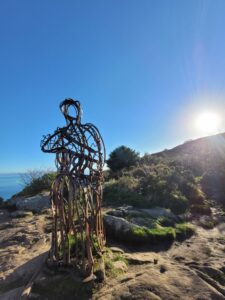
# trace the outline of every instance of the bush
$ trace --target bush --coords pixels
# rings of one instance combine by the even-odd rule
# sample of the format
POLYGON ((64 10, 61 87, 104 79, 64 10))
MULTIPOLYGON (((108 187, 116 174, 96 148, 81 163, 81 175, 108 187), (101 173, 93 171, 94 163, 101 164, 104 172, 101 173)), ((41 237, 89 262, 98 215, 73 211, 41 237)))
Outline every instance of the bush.
MULTIPOLYGON (((110 180, 105 184, 104 193, 104 200, 106 204, 119 205, 126 204, 141 207, 151 208, 156 206, 168 208, 176 214, 180 214, 184 213, 190 208, 192 212, 207 214, 210 214, 210 209, 206 204, 206 195, 205 197, 206 187, 204 191, 201 187, 203 183, 207 183, 210 179, 206 175, 202 176, 196 177, 192 170, 182 159, 179 155, 177 156, 170 157, 165 153, 154 155, 145 154, 142 158, 139 158, 138 166, 134 164, 128 168, 123 165, 122 171, 119 166, 118 168, 119 162, 115 157, 124 146, 115 149, 111 156, 117 164, 116 168, 112 167, 111 170, 118 170, 113 173, 111 171, 111 178, 113 177, 114 181, 110 180)), ((217 197, 224 198, 222 193, 217 193, 217 197)), ((225 172, 221 172, 221 177, 222 179, 225 172)), ((206 193, 207 197, 210 193, 206 193)), ((221 182, 221 180, 216 181, 221 182)))
POLYGON ((53 182, 54 181, 56 177, 56 173, 52 172, 51 173, 47 173, 37 178, 32 179, 30 183, 28 183, 22 191, 15 195, 13 196, 33 196, 43 191, 44 190, 50 190, 53 182))
POLYGON ((149 208, 157 206, 168 208, 176 214, 182 214, 188 209, 191 203, 202 203, 204 200, 204 195, 198 186, 194 176, 189 171, 183 170, 182 166, 174 161, 170 162, 167 160, 160 159, 156 165, 141 165, 133 167, 128 170, 124 170, 117 179, 110 180, 105 184, 104 191, 104 201, 106 204, 117 205, 121 205, 125 204, 137 207, 144 207, 149 208))
POLYGON ((139 159, 139 153, 129 147, 121 146, 113 150, 109 155, 109 159, 107 160, 107 164, 110 170, 114 172, 120 171, 121 170, 125 168, 128 168, 132 166, 136 165, 139 159))
POLYGON ((191 204, 203 204, 204 200, 205 202, 205 197, 203 191, 195 184, 190 182, 186 182, 183 186, 182 189, 183 193, 189 200, 191 204))
POLYGON ((168 198, 168 202, 165 206, 168 208, 170 208, 172 212, 176 214, 180 214, 185 213, 188 207, 188 202, 187 198, 183 195, 182 195, 180 191, 173 191, 175 192, 171 192, 168 198))
POLYGON ((121 205, 125 204, 140 207, 143 205, 144 201, 143 197, 137 193, 136 189, 139 181, 134 178, 126 176, 125 176, 123 177, 122 177, 118 180, 112 180, 105 184, 103 197, 105 205, 106 204, 115 205, 121 205))

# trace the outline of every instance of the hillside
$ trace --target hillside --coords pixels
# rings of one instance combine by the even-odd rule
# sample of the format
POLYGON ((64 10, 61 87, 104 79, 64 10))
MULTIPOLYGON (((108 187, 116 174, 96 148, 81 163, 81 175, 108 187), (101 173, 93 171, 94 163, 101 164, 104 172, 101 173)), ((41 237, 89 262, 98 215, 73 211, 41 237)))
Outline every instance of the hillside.
POLYGON ((225 204, 225 189, 224 185, 225 179, 225 133, 209 136, 186 142, 169 150, 166 150, 152 155, 158 157, 165 157, 171 160, 178 161, 183 165, 185 169, 190 170, 194 176, 199 177, 199 181, 203 190, 207 197, 213 200, 216 200, 224 204, 225 204))
POLYGON ((225 205, 225 187, 223 183, 225 182, 225 133, 202 138, 187 142, 172 149, 153 154, 146 154, 140 158, 136 166, 125 168, 117 172, 111 172, 106 181, 105 187, 104 200, 106 204, 118 205, 125 204, 141 207, 149 207, 160 206, 169 208, 176 213, 182 213, 189 209, 196 211, 206 210, 215 201, 221 204, 225 205))
POLYGON ((190 167, 198 173, 207 169, 211 167, 217 167, 221 165, 221 163, 225 163, 225 133, 220 133, 222 134, 218 134, 210 136, 199 138, 195 140, 190 140, 169 150, 164 150, 164 151, 153 154, 153 156, 166 156, 173 159, 178 159, 182 161, 186 165, 190 167), (202 164, 202 169, 197 171, 195 167, 196 162, 198 165, 202 164))

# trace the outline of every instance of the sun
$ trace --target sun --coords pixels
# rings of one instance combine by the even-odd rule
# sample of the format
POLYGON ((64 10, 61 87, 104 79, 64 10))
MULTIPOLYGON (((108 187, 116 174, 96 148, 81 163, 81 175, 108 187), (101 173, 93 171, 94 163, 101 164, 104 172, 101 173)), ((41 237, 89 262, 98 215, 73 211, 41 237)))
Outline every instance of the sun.
POLYGON ((218 133, 221 121, 220 115, 214 112, 207 111, 202 113, 197 116, 195 122, 196 130, 197 130, 199 134, 213 134, 218 133))

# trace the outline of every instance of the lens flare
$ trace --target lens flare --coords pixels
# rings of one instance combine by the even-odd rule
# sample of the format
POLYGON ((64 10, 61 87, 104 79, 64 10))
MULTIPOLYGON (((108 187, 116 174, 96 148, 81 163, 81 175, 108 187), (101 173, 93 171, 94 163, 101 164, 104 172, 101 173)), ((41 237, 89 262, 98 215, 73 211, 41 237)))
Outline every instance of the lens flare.
POLYGON ((195 123, 196 127, 196 131, 197 129, 198 133, 205 134, 214 134, 219 132, 219 128, 221 123, 221 119, 219 115, 217 113, 213 112, 203 112, 197 116, 195 123))

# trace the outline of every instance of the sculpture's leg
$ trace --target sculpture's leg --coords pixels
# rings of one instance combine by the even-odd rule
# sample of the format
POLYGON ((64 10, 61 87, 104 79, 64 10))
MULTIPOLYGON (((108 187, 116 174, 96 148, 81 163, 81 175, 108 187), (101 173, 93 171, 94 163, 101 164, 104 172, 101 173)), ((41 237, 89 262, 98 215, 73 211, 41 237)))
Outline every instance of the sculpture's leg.
POLYGON ((65 224, 64 211, 63 194, 63 182, 61 182, 59 194, 58 192, 58 204, 59 218, 60 240, 61 238, 60 242, 62 250, 62 253, 63 263, 66 264, 66 249, 65 234, 66 230, 65 229, 65 224))
POLYGON ((78 254, 80 258, 79 261, 81 264, 81 268, 83 273, 85 273, 86 265, 85 254, 86 244, 85 229, 86 231, 85 224, 85 210, 83 206, 83 200, 85 200, 85 193, 84 188, 83 188, 81 183, 79 182, 77 182, 77 187, 75 197, 76 217, 77 217, 78 227, 77 235, 79 239, 80 245, 80 253, 76 253, 78 254))
MULTIPOLYGON (((53 209, 53 222, 52 239, 52 257, 54 254, 54 261, 55 259, 57 260, 59 259, 58 250, 58 246, 57 229, 57 205, 56 207, 53 203, 52 211, 53 209)), ((53 256, 52 259, 53 261, 53 256)))
POLYGON ((68 195, 67 214, 67 231, 68 247, 67 260, 67 264, 70 264, 71 262, 71 248, 69 236, 71 233, 75 239, 75 230, 73 222, 74 216, 73 204, 74 194, 74 190, 72 182, 72 177, 68 177, 67 185, 68 195))
POLYGON ((93 273, 93 269, 94 261, 92 253, 92 246, 91 237, 90 235, 92 231, 91 225, 92 219, 91 221, 92 214, 89 219, 89 209, 88 196, 86 193, 85 198, 86 201, 85 206, 85 224, 86 242, 86 249, 87 253, 88 265, 87 271, 88 275, 91 275, 93 273))
POLYGON ((101 204, 102 196, 101 187, 98 183, 96 189, 95 193, 96 195, 95 199, 96 197, 95 203, 96 201, 96 233, 99 246, 101 253, 104 247, 104 236, 103 221, 101 213, 101 204))
POLYGON ((100 192, 99 207, 99 215, 101 227, 101 237, 102 249, 103 249, 106 243, 105 234, 104 226, 103 222, 102 209, 101 210, 103 195, 102 186, 101 184, 99 188, 100 192))
MULTIPOLYGON (((52 201, 52 215, 53 219, 52 228, 52 238, 51 242, 50 259, 52 264, 54 261, 55 256, 56 252, 56 227, 57 223, 56 225, 57 220, 55 210, 56 212, 56 208, 55 205, 53 201, 53 198, 52 201)), ((54 198, 54 195, 53 196, 54 198)))
POLYGON ((57 231, 58 225, 57 221, 58 217, 57 213, 58 211, 58 195, 57 191, 58 181, 57 178, 53 184, 51 199, 52 207, 53 224, 52 233, 52 240, 51 253, 51 257, 50 257, 52 262, 56 260, 58 261, 59 260, 58 243, 58 235, 57 231))

